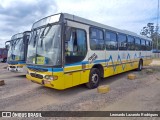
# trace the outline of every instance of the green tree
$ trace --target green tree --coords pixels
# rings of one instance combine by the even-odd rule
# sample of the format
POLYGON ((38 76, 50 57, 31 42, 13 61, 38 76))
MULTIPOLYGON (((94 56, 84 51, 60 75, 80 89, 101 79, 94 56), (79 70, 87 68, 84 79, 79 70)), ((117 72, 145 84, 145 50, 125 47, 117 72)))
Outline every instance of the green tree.
POLYGON ((140 33, 142 35, 152 39, 153 43, 153 49, 158 49, 156 48, 160 49, 160 33, 158 31, 158 27, 153 24, 155 23, 149 23, 145 26, 144 26, 140 33), (157 41, 158 38, 158 43, 157 41))

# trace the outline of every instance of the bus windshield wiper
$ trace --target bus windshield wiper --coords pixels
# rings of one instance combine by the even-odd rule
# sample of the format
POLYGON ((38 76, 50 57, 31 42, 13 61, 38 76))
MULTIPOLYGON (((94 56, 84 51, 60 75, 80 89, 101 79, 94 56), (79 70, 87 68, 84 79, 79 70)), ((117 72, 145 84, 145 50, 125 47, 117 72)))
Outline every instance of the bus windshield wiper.
POLYGON ((47 24, 44 28, 44 29, 41 34, 40 38, 44 38, 48 33, 51 27, 51 24, 47 24), (47 31, 45 35, 44 34, 47 27, 49 27, 49 29, 47 31))
POLYGON ((19 37, 18 39, 14 40, 13 43, 13 47, 15 50, 16 45, 19 43, 20 39, 19 37))
POLYGON ((49 32, 51 28, 51 24, 47 24, 42 32, 40 37, 41 39, 41 48, 43 45, 43 40, 45 37, 49 32), (47 34, 44 34, 46 30, 47 27, 49 27, 46 33, 47 34))
MULTIPOLYGON (((32 37, 34 41, 33 42, 33 47, 37 46, 36 45, 37 38, 38 34, 37 36, 37 30, 35 30, 36 34, 35 32, 35 37, 33 32, 33 37, 32 37)), ((32 40, 32 39, 31 38, 31 40, 32 40)))

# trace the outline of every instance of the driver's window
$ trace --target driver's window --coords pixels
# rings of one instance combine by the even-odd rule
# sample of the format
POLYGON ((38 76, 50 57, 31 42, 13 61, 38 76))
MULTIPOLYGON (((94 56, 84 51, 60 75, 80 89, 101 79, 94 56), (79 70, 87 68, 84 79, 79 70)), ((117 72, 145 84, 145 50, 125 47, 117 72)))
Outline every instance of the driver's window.
POLYGON ((71 30, 71 35, 69 39, 65 44, 66 48, 65 51, 66 49, 66 55, 69 56, 76 56, 77 52, 77 37, 76 30, 74 29, 71 30))
POLYGON ((87 51, 86 33, 85 30, 74 28, 69 29, 71 30, 66 31, 66 34, 69 34, 66 36, 70 35, 68 36, 70 37, 66 38, 65 43, 65 54, 66 64, 77 62, 79 62, 83 60, 85 58, 87 51))

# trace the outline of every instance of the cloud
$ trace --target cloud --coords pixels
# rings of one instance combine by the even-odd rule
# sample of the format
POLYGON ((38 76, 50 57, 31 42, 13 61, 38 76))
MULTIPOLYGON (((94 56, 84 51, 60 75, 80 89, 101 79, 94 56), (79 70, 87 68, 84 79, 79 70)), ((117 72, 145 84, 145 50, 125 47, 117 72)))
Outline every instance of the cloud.
POLYGON ((79 0, 76 2, 74 2, 74 0, 65 1, 63 0, 57 0, 58 11, 61 12, 68 12, 85 18, 102 23, 108 25, 116 27, 122 29, 126 29, 134 32, 139 33, 142 27, 144 26, 149 22, 154 22, 157 10, 157 0, 151 0, 153 1, 147 0, 79 0))
POLYGON ((118 28, 123 29, 124 29, 138 33, 140 33, 141 29, 149 22, 153 22, 155 23, 157 11, 157 0, 102 0, 0 0, 0 39, 3 39, 3 41, 6 39, 10 39, 11 35, 15 34, 19 32, 22 32, 26 30, 30 30, 33 23, 42 18, 52 14, 63 12, 71 13, 72 14, 88 19, 101 23, 118 28))
POLYGON ((18 33, 18 32, 22 32, 26 30, 30 30, 33 23, 39 19, 40 19, 48 15, 50 15, 50 13, 51 11, 53 15, 56 11, 56 2, 55 4, 54 0, 49 0, 43 1, 45 0, 30 1, 32 0, 27 1, 21 0, 22 1, 16 0, 1 0, 0 3, 0 37, 1 35, 0 39, 10 39, 12 35, 18 33))

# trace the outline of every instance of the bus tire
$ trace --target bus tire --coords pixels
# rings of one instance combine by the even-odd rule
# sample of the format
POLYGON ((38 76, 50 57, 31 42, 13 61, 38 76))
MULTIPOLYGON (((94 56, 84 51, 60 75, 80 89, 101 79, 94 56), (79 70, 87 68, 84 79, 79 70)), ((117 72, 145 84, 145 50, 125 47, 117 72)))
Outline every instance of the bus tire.
POLYGON ((92 68, 90 72, 89 81, 90 82, 86 83, 87 88, 92 89, 97 88, 99 84, 100 79, 101 79, 99 70, 96 68, 92 68))
POLYGON ((141 59, 139 62, 139 64, 137 70, 140 71, 141 71, 143 67, 143 63, 141 59))

